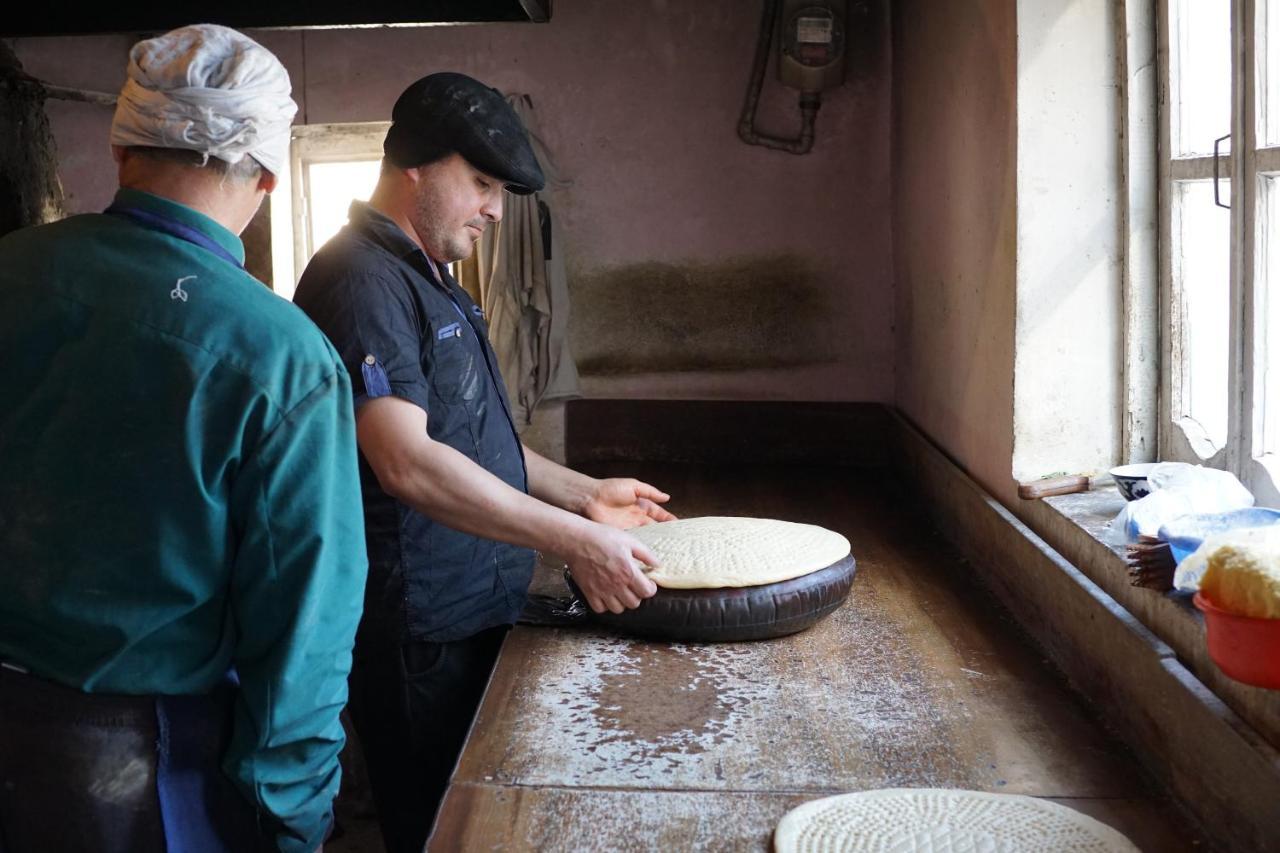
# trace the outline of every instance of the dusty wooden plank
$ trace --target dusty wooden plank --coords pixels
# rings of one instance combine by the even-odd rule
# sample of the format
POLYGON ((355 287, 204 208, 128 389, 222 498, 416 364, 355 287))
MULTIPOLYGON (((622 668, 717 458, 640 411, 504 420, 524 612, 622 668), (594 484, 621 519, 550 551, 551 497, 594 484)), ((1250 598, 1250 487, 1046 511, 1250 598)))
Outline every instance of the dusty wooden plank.
MULTIPOLYGON (((696 791, 658 792, 512 787, 496 785, 455 784, 450 790, 428 846, 428 851, 537 851, 575 853, 586 851, 651 851, 658 850, 759 852, 770 850, 772 831, 785 812, 814 797, 810 795, 696 791)), ((1142 799, 1057 799, 1053 801, 1081 811, 1119 830, 1149 853, 1202 850, 1201 840, 1182 823, 1163 818, 1161 804, 1142 799)))
POLYGON ((1163 799, 1134 797, 1116 799, 1044 798, 1088 815, 1110 826, 1123 834, 1145 853, 1157 853, 1181 851, 1195 851, 1205 853, 1211 848, 1204 835, 1183 816, 1175 805, 1163 799))
POLYGON ((580 851, 644 851, 667 850, 768 851, 773 828, 784 813, 809 798, 802 795, 784 795, 690 792, 648 792, 511 787, 492 785, 455 784, 450 789, 427 847, 431 852, 496 850, 576 853, 580 851))
POLYGON ((647 466, 640 472, 676 495, 676 508, 685 514, 759 514, 821 524, 848 535, 861 566, 847 605, 808 632, 769 642, 698 646, 638 642, 600 631, 518 628, 508 640, 455 779, 528 785, 822 792, 896 786, 949 786, 1050 796, 1124 796, 1143 783, 1037 652, 966 575, 967 568, 902 514, 880 480, 851 485, 846 475, 794 469, 662 470, 647 466))

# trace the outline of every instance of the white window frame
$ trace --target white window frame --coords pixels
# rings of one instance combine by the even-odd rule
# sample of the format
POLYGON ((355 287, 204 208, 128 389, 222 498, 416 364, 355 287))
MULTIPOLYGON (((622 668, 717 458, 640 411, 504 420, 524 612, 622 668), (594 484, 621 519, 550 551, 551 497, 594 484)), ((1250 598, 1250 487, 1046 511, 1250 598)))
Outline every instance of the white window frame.
MULTIPOLYGON (((1219 158, 1219 175, 1230 182, 1230 259, 1229 280, 1230 326, 1228 373, 1223 379, 1228 385, 1227 438, 1224 447, 1214 449, 1196 422, 1175 417, 1182 410, 1181 389, 1180 315, 1173 273, 1173 190, 1175 180, 1212 180, 1214 157, 1174 158, 1171 120, 1175 91, 1170 49, 1171 9, 1176 0, 1160 0, 1156 21, 1160 78, 1159 117, 1158 193, 1160 198, 1159 249, 1160 308, 1159 325, 1162 333, 1158 447, 1160 458, 1208 465, 1234 472, 1262 505, 1280 506, 1280 456, 1262 453, 1265 356, 1262 329, 1263 285, 1255 274, 1265 245, 1257 236, 1266 224, 1265 211, 1260 209, 1260 187, 1265 175, 1280 175, 1280 146, 1258 150, 1256 129, 1258 78, 1264 70, 1265 46, 1258 41, 1259 17, 1266 12, 1266 0, 1233 0, 1230 7, 1232 40, 1231 100, 1230 153, 1219 158)), ((1280 2, 1273 11, 1280 14, 1280 2)))
POLYGON ((309 213, 306 202, 311 196, 308 166, 314 163, 341 162, 353 160, 380 159, 383 153, 383 144, 390 122, 351 123, 299 126, 294 128, 291 149, 292 216, 295 238, 293 242, 296 276, 300 276, 303 268, 317 247, 310 246, 309 213))
POLYGON ((292 293, 307 263, 317 247, 311 247, 308 204, 310 196, 309 165, 316 163, 380 159, 389 121, 295 126, 292 130, 289 170, 270 197, 273 247, 292 247, 289 251, 273 250, 273 278, 277 292, 287 298, 292 298, 292 293))

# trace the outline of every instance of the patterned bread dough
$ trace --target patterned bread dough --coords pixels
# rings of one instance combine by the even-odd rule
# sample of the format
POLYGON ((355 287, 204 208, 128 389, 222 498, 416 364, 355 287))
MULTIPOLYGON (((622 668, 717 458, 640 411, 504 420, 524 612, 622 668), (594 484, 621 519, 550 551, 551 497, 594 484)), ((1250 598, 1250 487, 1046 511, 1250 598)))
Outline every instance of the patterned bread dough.
POLYGON ((741 517, 698 517, 644 526, 629 531, 654 551, 661 565, 647 575, 661 588, 686 589, 757 586, 796 578, 832 565, 850 554, 850 543, 842 535, 818 526, 776 520, 741 517))
POLYGON ((806 803, 784 815, 774 834, 775 853, 955 853, 1139 853, 1138 848, 1117 831, 1096 820, 1064 806, 1026 796, 943 789, 885 789, 830 797, 806 803))
POLYGON ((1232 613, 1253 618, 1280 619, 1280 531, 1275 526, 1256 530, 1239 531, 1235 535, 1224 534, 1221 545, 1211 552, 1199 588, 1215 606, 1232 613))

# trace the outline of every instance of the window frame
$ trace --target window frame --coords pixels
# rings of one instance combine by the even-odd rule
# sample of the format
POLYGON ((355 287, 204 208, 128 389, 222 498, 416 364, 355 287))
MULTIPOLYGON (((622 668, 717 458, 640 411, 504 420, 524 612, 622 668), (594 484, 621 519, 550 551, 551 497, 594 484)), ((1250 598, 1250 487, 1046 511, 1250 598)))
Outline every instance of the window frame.
MULTIPOLYGON (((1231 47, 1231 93, 1230 150, 1219 159, 1219 174, 1230 183, 1229 263, 1228 278, 1229 326, 1227 377, 1227 438, 1222 448, 1212 448, 1200 426, 1188 418, 1180 418, 1182 385, 1181 319, 1174 273, 1175 181, 1213 179, 1214 156, 1177 157, 1173 137, 1177 92, 1177 74, 1170 43, 1177 0, 1159 0, 1156 25, 1159 66, 1157 190, 1159 201, 1159 327, 1161 333, 1158 458, 1223 468, 1236 474, 1262 505, 1280 506, 1280 455, 1262 453, 1265 369, 1260 306, 1265 306, 1260 258, 1266 247, 1259 230, 1267 225, 1262 183, 1269 175, 1280 179, 1280 145, 1259 150, 1257 128, 1259 79, 1266 46, 1258 37, 1267 9, 1267 0, 1233 0, 1230 4, 1231 47)), ((1280 15, 1280 1, 1269 11, 1280 15)), ((1280 418, 1280 405, 1272 415, 1280 418)))
POLYGON ((390 122, 374 122, 344 123, 306 125, 293 128, 290 155, 291 190, 290 194, 295 276, 294 283, 316 249, 311 244, 311 233, 308 200, 311 195, 309 166, 313 164, 375 159, 381 159, 383 155, 383 144, 390 122))

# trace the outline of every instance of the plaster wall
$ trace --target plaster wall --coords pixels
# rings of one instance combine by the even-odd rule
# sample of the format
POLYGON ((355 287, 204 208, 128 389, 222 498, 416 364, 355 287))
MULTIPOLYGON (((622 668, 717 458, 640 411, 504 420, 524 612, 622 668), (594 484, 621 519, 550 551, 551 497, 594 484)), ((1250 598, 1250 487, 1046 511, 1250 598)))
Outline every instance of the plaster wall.
POLYGON ((1045 3, 1040 0, 1018 0, 1017 295, 1013 473, 1023 481, 1059 472, 1090 473, 1105 469, 1119 457, 1122 425, 1122 231, 1122 190, 1115 3, 1099 0, 1045 3))
MULTIPOLYGON (((549 25, 513 24, 391 29, 254 32, 288 65, 300 107, 298 124, 385 120, 399 91, 419 76, 442 69, 467 72, 507 92, 531 94, 546 141, 569 185, 551 194, 565 237, 572 302, 571 338, 588 395, 890 401, 893 397, 893 291, 890 228, 890 60, 888 0, 852 0, 848 82, 823 98, 814 152, 799 157, 744 144, 735 135, 753 54, 762 6, 737 0, 619 3, 561 0, 549 25)), ((80 103, 50 103, 70 212, 101 209, 115 188, 106 140, 111 110, 80 103)), ((130 36, 14 40, 15 50, 31 74, 57 84, 107 91, 120 88, 130 36)), ((769 76, 757 123, 762 131, 790 136, 799 126, 795 95, 769 76)))
POLYGON ((1013 447, 1015 298, 1016 51, 1015 0, 969 0, 942 4, 925 0, 901 0, 895 6, 893 33, 894 244, 897 406, 970 475, 1005 503, 1016 500, 1010 470, 1013 447))

